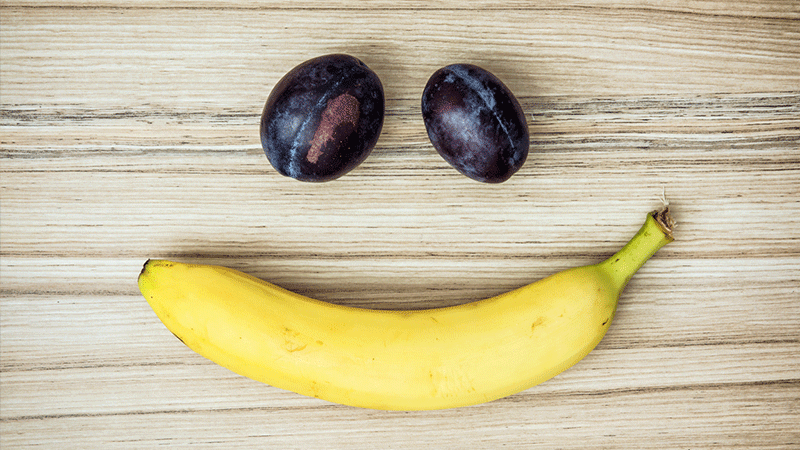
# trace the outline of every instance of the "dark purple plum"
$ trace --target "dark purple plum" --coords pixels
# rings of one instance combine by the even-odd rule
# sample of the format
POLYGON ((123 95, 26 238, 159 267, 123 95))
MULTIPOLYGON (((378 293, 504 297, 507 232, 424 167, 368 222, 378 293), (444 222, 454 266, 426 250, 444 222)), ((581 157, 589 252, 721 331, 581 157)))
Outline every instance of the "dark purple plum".
POLYGON ((439 154, 452 166, 466 176, 481 182, 494 183, 504 182, 520 169, 526 160, 529 148, 529 134, 523 110, 510 90, 494 75, 478 66, 467 64, 455 64, 441 68, 431 76, 423 92, 422 101, 422 115, 431 142, 439 154))
POLYGON ((342 53, 318 57, 304 62, 287 73, 275 86, 269 96, 262 114, 260 132, 262 146, 270 163, 279 173, 302 181, 321 182, 339 178, 363 162, 376 144, 383 124, 384 114, 384 95, 382 85, 377 75, 357 58, 342 53))

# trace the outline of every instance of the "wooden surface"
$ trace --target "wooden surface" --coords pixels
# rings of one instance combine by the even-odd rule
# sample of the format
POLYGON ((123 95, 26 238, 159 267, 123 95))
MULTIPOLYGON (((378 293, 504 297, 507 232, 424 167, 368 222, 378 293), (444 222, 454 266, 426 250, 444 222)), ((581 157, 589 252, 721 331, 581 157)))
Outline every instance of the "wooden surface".
POLYGON ((800 448, 800 7, 796 1, 546 1, 471 2, 298 0, 255 3, 231 1, 3 1, 0 10, 0 188, 0 358, 0 446, 4 448, 347 448, 546 448, 800 448), (360 410, 300 396, 240 377, 194 354, 171 335, 140 296, 135 281, 144 260, 154 257, 228 265, 313 297, 342 304, 398 309, 458 304, 502 292, 568 267, 600 261, 626 242, 658 202, 665 190, 678 222, 675 240, 646 264, 623 293, 614 325, 596 350, 572 369, 537 387, 486 405, 445 411, 404 413, 360 410), (362 166, 335 182, 307 185, 276 174, 259 148, 258 121, 269 90, 285 72, 308 58, 334 52, 356 55, 377 72, 385 86, 387 115, 378 146, 362 166), (532 151, 524 167, 504 185, 486 185, 469 180, 450 168, 431 148, 418 110, 426 79, 439 67, 456 62, 476 63, 497 74, 518 97, 529 119, 532 151))

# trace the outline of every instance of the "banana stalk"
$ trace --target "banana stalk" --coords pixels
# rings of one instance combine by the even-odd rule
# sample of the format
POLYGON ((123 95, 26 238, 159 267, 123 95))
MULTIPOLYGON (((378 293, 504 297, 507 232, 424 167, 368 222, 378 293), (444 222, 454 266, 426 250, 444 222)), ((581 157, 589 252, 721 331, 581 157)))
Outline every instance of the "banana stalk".
POLYGON ((531 284, 491 298, 450 307, 405 311, 355 308, 314 300, 229 268, 155 260, 147 260, 138 280, 140 291, 166 327, 195 352, 239 374, 279 388, 341 404, 384 410, 433 410, 479 404, 512 395, 550 379, 580 361, 602 340, 614 317, 620 294, 636 271, 660 248, 673 240, 672 221, 667 207, 650 214, 639 231, 617 254, 597 264, 565 270, 531 284))

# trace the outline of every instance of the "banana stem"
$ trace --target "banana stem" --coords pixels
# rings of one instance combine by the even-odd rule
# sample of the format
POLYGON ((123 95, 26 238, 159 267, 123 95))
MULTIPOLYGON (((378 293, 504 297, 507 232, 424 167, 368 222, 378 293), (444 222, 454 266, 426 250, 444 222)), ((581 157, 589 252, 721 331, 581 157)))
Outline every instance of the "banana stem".
POLYGON ((620 292, 627 284, 635 273, 663 246, 673 241, 672 230, 675 224, 669 213, 669 206, 665 205, 662 209, 655 211, 648 215, 645 222, 635 236, 620 250, 607 260, 599 264, 617 286, 620 292))

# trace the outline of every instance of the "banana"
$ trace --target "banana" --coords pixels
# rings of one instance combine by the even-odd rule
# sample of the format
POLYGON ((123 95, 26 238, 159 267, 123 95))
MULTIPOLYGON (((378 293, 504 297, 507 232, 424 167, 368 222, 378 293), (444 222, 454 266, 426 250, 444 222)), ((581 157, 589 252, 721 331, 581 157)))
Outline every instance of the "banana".
POLYGON ((597 264, 562 271, 534 283, 491 298, 451 307, 405 311, 363 309, 332 304, 305 297, 235 270, 217 266, 186 264, 162 260, 147 260, 137 282, 142 293, 164 325, 195 352, 239 374, 285 390, 346 405, 383 410, 419 410, 442 409, 478 404, 509 396, 550 379, 580 361, 602 340, 614 317, 620 293, 637 270, 661 247, 672 241, 672 222, 667 208, 651 213, 637 234, 614 256, 597 264))

